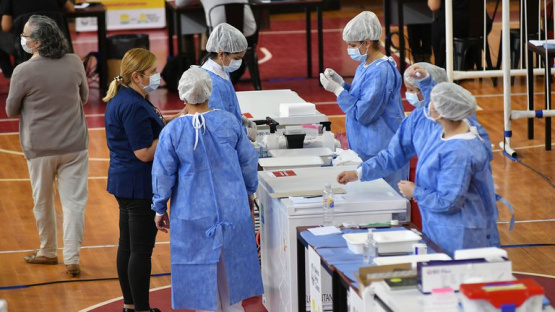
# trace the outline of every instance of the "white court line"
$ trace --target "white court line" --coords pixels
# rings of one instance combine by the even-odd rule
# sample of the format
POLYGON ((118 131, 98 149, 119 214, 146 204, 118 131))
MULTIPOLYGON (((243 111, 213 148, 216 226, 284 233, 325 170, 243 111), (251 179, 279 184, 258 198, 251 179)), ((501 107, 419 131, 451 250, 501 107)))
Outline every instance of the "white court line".
MULTIPOLYGON (((90 311, 99 307, 101 307, 108 304, 116 301, 123 300, 123 296, 119 297, 102 302, 78 311, 79 312, 85 312, 90 311)), ((149 290, 149 292, 152 292, 164 289, 169 288, 172 286, 170 285, 165 285, 167 286, 163 286, 155 288, 149 290)))
MULTIPOLYGON (((535 145, 519 147, 511 147, 515 150, 518 150, 534 148, 545 147, 544 143, 539 145, 535 145)), ((504 150, 500 149, 493 149, 492 152, 501 152, 504 150)))
POLYGON ((266 48, 264 47, 260 47, 260 50, 261 52, 264 56, 260 59, 258 60, 258 64, 262 64, 271 60, 273 57, 272 53, 266 48))
POLYGON ((526 275, 530 275, 535 276, 549 278, 555 278, 555 276, 551 275, 540 274, 536 273, 525 272, 517 271, 513 271, 513 273, 526 275))
MULTIPOLYGON (((5 179, 0 179, 0 182, 23 182, 30 181, 30 179, 28 178, 7 178, 5 179)), ((95 177, 88 177, 88 180, 106 180, 107 178, 107 176, 99 176, 95 177)))
MULTIPOLYGON (((115 245, 111 244, 112 245, 98 245, 86 246, 82 246, 81 249, 91 249, 110 248, 115 248, 119 245, 115 245)), ((23 253, 21 252, 32 252, 36 250, 37 249, 31 249, 29 250, 16 250, 0 251, 0 254, 23 253)), ((167 245, 171 243, 168 241, 162 241, 160 242, 156 242, 155 245, 167 245)), ((64 251, 63 250, 62 246, 56 250, 64 251)))
MULTIPOLYGON (((541 219, 537 220, 525 220, 515 221, 515 223, 530 223, 547 222, 555 222, 555 219, 541 219)), ((509 221, 499 221, 496 223, 501 224, 507 224, 511 222, 509 221)))

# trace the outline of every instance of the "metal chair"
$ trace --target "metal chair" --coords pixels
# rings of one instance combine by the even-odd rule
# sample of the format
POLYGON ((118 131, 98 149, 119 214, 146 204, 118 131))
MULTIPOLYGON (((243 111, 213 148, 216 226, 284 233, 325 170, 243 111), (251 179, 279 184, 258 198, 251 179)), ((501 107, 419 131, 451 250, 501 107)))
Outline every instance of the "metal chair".
MULTIPOLYGON (((212 20, 212 15, 215 9, 223 7, 225 11, 226 22, 232 26, 243 32, 245 21, 244 12, 245 10, 245 6, 251 6, 247 3, 225 3, 216 5, 209 9, 208 14, 208 28, 211 33, 213 28, 218 25, 213 25, 212 20)), ((244 60, 249 71, 253 85, 256 90, 262 90, 258 64, 258 59, 256 47, 258 42, 258 22, 257 24, 256 30, 253 35, 246 37, 248 45, 244 60)), ((238 70, 232 73, 231 72, 232 80, 238 80, 244 71, 244 67, 242 71, 238 70)))

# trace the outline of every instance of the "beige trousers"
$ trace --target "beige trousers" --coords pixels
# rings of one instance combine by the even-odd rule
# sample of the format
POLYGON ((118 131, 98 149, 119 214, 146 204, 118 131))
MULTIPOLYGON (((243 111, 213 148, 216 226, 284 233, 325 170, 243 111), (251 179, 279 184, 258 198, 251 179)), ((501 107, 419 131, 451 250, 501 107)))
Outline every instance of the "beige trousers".
POLYGON ((58 189, 62 206, 63 222, 64 264, 79 264, 79 253, 83 239, 85 206, 88 198, 88 150, 79 152, 35 158, 27 161, 32 189, 34 204, 33 210, 40 239, 40 249, 38 254, 47 257, 57 257, 57 234, 56 211, 54 206, 55 190, 55 181, 57 177, 58 189))

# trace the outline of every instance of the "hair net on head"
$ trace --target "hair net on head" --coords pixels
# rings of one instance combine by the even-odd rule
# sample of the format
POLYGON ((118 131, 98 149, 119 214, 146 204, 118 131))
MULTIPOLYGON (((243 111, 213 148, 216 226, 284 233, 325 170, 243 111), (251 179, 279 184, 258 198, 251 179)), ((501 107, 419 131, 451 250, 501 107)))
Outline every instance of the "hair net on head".
POLYGON ((246 50, 248 45, 245 36, 239 30, 232 26, 226 23, 221 23, 214 28, 207 41, 206 47, 206 51, 211 52, 217 52, 221 51, 229 53, 237 53, 246 50))
POLYGON ((469 91, 454 83, 448 82, 442 82, 434 87, 431 92, 431 101, 435 109, 443 118, 451 120, 462 120, 471 116, 476 112, 477 106, 476 99, 469 91))
POLYGON ((416 63, 408 67, 405 71, 403 76, 406 82, 414 87, 419 88, 418 79, 409 76, 408 73, 410 72, 407 70, 416 65, 420 67, 430 74, 433 80, 438 84, 442 82, 448 82, 448 78, 445 69, 442 68, 429 63, 423 62, 419 62, 421 63, 416 63))
POLYGON ((345 27, 343 31, 343 41, 363 41, 367 39, 370 40, 375 41, 380 39, 382 32, 382 28, 378 18, 373 12, 368 11, 364 11, 359 14, 349 21, 345 27))
POLYGON ((185 71, 179 81, 178 87, 179 97, 182 101, 185 101, 190 104, 198 104, 203 103, 209 99, 211 95, 212 89, 212 82, 209 74, 204 70, 197 66, 192 66, 186 71, 185 71))

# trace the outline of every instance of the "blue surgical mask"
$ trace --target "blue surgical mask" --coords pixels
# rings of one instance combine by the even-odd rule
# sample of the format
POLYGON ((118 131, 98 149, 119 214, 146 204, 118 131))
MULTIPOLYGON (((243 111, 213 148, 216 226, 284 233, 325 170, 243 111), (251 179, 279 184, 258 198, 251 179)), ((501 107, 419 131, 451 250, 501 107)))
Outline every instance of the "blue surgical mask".
POLYGON ((230 62, 228 66, 224 66, 225 71, 228 73, 233 72, 240 68, 242 63, 242 59, 236 60, 230 59, 230 62))
POLYGON ((149 77, 149 84, 148 86, 144 86, 143 88, 147 93, 151 92, 155 90, 159 87, 161 78, 160 73, 157 73, 150 76, 149 77))
POLYGON ((419 100, 418 95, 418 93, 408 92, 406 92, 405 95, 406 100, 412 105, 416 107, 418 107, 422 106, 423 101, 419 100))
POLYGON ((348 54, 353 60, 361 62, 366 60, 367 56, 367 50, 364 55, 361 54, 359 49, 361 48, 359 47, 356 48, 348 48, 347 50, 348 54))
POLYGON ((27 46, 27 38, 22 36, 20 42, 22 47, 25 52, 31 54, 33 53, 33 49, 31 47, 27 46))

